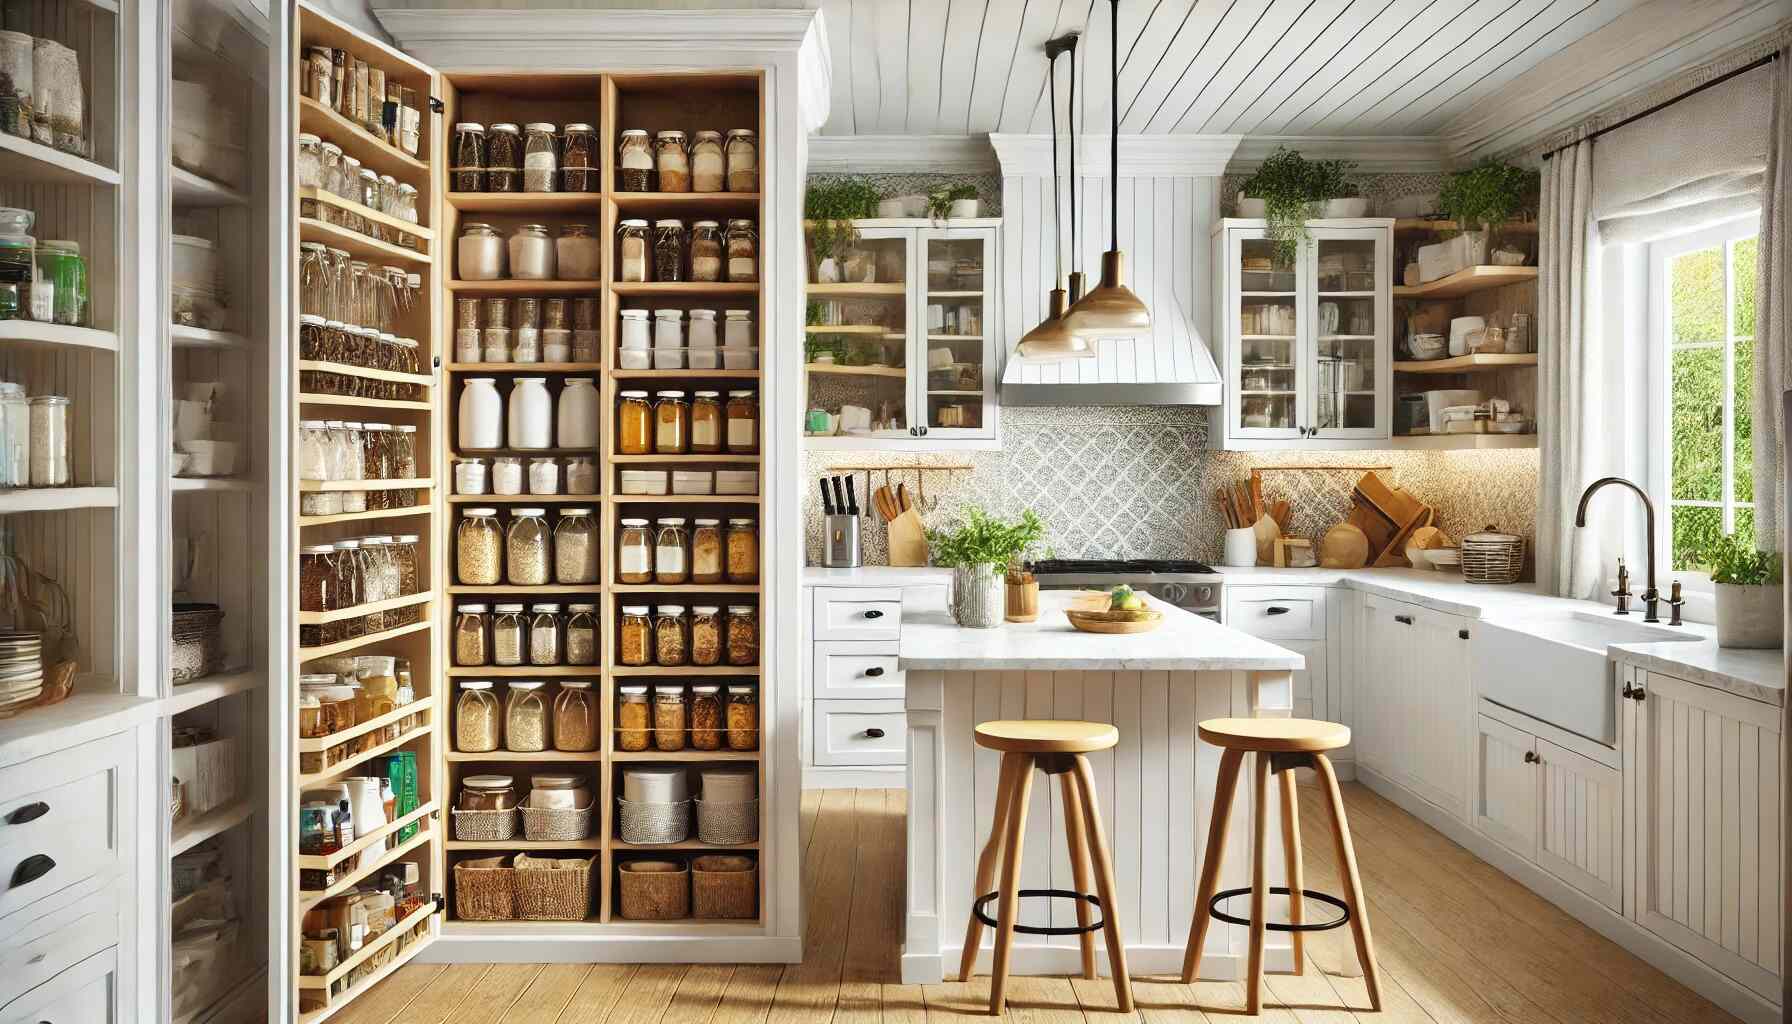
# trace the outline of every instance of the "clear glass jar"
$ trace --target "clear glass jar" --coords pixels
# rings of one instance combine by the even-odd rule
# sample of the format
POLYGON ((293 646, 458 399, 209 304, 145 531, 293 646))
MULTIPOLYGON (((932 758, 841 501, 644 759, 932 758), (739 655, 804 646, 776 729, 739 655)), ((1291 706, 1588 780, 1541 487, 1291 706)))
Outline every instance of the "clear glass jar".
POLYGON ((594 665, 598 663, 598 634, 597 609, 595 604, 576 603, 570 605, 566 626, 565 643, 566 662, 570 665, 579 666, 594 665))
POLYGON ((528 468, 528 488, 530 494, 551 496, 558 494, 559 469, 557 460, 551 457, 530 458, 528 468))
POLYGON ((721 664, 724 647, 724 622, 718 606, 695 606, 693 610, 691 625, 691 664, 699 666, 715 666, 721 664))
POLYGON ((690 150, 690 159, 692 191, 702 193, 722 192, 726 190, 724 145, 722 133, 711 130, 700 130, 694 134, 690 150))
MULTIPOLYGON (((390 435, 391 447, 389 465, 391 472, 391 479, 400 480, 418 479, 417 467, 415 453, 418 428, 414 425, 396 425, 390 435)), ((392 495, 396 496, 406 494, 404 491, 392 491, 392 495)))
POLYGON ((753 687, 746 685, 732 685, 727 688, 727 737, 729 750, 748 751, 757 750, 759 746, 760 717, 758 695, 753 687))
POLYGON ((548 584, 550 575, 549 560, 551 531, 546 522, 544 508, 517 508, 506 535, 506 571, 507 583, 514 586, 531 586, 548 584))
POLYGON ((490 681, 469 681, 460 683, 461 692, 456 703, 455 726, 455 749, 461 752, 478 753, 496 751, 501 741, 502 713, 490 681))
POLYGON ((561 664, 563 657, 560 605, 556 603, 537 603, 532 606, 528 644, 530 664, 536 666, 555 666, 561 664))
POLYGON ((685 280, 686 234, 683 222, 677 219, 660 219, 655 221, 653 232, 653 246, 654 280, 660 282, 679 282, 685 280))
POLYGON ((690 453, 714 454, 722 452, 725 415, 719 392, 707 390, 694 391, 691 410, 690 453))
POLYGON ((521 225, 509 238, 508 248, 511 279, 521 280, 553 280, 557 274, 557 260, 555 243, 550 237, 544 224, 533 223, 521 225))
POLYGON ((727 182, 729 192, 751 193, 759 191, 758 145, 755 133, 748 129, 733 129, 728 132, 726 142, 727 182))
POLYGON ((748 584, 758 582, 760 569, 759 564, 759 534, 754 518, 729 518, 725 541, 726 551, 725 561, 727 581, 731 583, 748 584))
POLYGON ((617 282, 645 282, 649 280, 650 252, 651 245, 648 223, 645 219, 625 219, 620 221, 617 230, 617 282))
POLYGON ((515 809, 518 805, 512 777, 505 775, 472 775, 463 779, 463 786, 457 798, 456 809, 478 811, 502 811, 515 809))
POLYGON ((65 487, 71 483, 69 420, 70 400, 64 396, 46 395, 29 398, 30 437, 29 442, 30 486, 35 487, 65 487))
POLYGON ((379 175, 379 182, 380 212, 395 219, 399 218, 399 183, 393 175, 379 175))
POLYGON ((655 454, 683 454, 689 451, 690 407, 685 398, 685 391, 657 391, 654 407, 654 440, 653 449, 655 454))
POLYGON ((654 663, 662 667, 681 666, 688 663, 689 632, 688 619, 683 605, 657 605, 654 621, 654 663))
POLYGON ((681 517, 666 517, 655 520, 654 583, 661 585, 679 585, 688 581, 691 560, 689 535, 686 526, 687 519, 681 517))
POLYGON ((565 474, 565 483, 566 493, 573 495, 591 495, 597 493, 597 479, 595 458, 587 456, 576 456, 568 459, 565 474))
POLYGON ((549 749, 551 738, 550 711, 542 681, 518 681, 509 683, 505 711, 505 749, 514 752, 537 752, 549 749))
POLYGON ((617 450, 619 454, 630 455, 652 454, 654 448, 653 409, 646 391, 626 390, 618 393, 617 424, 617 450))
POLYGON ((648 132, 640 129, 628 129, 621 132, 618 144, 616 186, 619 191, 632 192, 648 192, 653 190, 653 175, 655 160, 648 132))
MULTIPOLYGON (((325 323, 331 310, 330 287, 332 283, 326 257, 326 246, 317 242, 301 242, 298 275, 300 286, 301 316, 317 316, 319 325, 325 323)), ((314 350, 309 354, 302 349, 300 358, 308 360, 320 360, 325 358, 323 354, 314 350)))
POLYGON ((531 193, 550 193, 558 190, 560 181, 559 164, 559 144, 556 133, 558 127, 552 123, 536 122, 525 125, 523 160, 523 191, 531 193))
POLYGON ((617 559, 617 578, 620 583, 634 585, 650 583, 653 579, 654 546, 648 520, 640 518, 622 518, 620 522, 620 532, 617 559))
POLYGON ((499 666, 510 667, 522 666, 526 660, 528 621, 523 605, 519 603, 496 604, 491 624, 492 644, 492 663, 499 666))
POLYGON ((720 225, 715 220, 700 220, 693 223, 690 235, 689 250, 689 280, 697 282, 718 282, 723 280, 724 241, 720 225))
POLYGON ((654 686, 653 714, 654 745, 657 750, 667 752, 683 750, 686 745, 687 724, 684 686, 680 684, 662 684, 654 686))
POLYGON ((521 191, 522 177, 523 143, 519 127, 513 123, 496 123, 490 126, 488 141, 487 190, 496 193, 513 193, 521 191))
MULTIPOLYGON (((419 222, 419 213, 417 207, 417 189, 408 183, 400 182, 397 186, 397 199, 395 216, 410 223, 415 224, 419 222)), ((416 238, 407 234, 407 238, 416 238)))
POLYGON ((514 346, 513 329, 508 327, 485 327, 481 333, 481 361, 489 363, 507 363, 511 361, 511 354, 514 346))
MULTIPOLYGON (((725 735, 723 705, 719 686, 714 684, 701 684, 690 687, 689 721, 690 747, 699 750, 712 751, 722 749, 725 735)), ((694 637, 696 628, 694 623, 693 628, 694 637)))
POLYGON ((724 582, 724 548, 723 533, 718 518, 696 518, 693 523, 691 546, 692 553, 690 582, 698 584, 711 584, 724 582))
POLYGON ((452 191, 461 192, 485 192, 487 184, 487 137, 484 125, 472 122, 461 122, 454 125, 450 174, 452 191))
POLYGON ((463 585, 495 585, 501 582, 503 539, 498 522, 496 508, 480 507, 466 509, 456 531, 457 579, 463 585))
POLYGON ((489 281, 503 279, 506 273, 506 248, 504 240, 491 224, 483 222, 469 222, 464 224, 457 240, 458 277, 466 281, 489 281))
POLYGON ((651 740, 651 713, 647 687, 643 685, 627 685, 618 687, 615 746, 618 750, 626 752, 639 752, 647 749, 651 740))
POLYGON ((594 229, 591 225, 576 222, 563 225, 556 241, 559 280, 598 280, 601 270, 601 248, 594 229))
POLYGON ((359 173, 357 201, 370 210, 377 212, 383 210, 381 186, 378 174, 370 169, 363 168, 359 173))
POLYGON ((560 161, 561 175, 561 190, 568 192, 598 192, 601 184, 595 129, 589 123, 570 123, 565 126, 562 137, 560 161))
POLYGON ((749 454, 757 451, 759 446, 759 408, 755 393, 752 389, 730 390, 725 410, 726 416, 725 448, 728 452, 749 454))
POLYGON ((555 582, 562 585, 595 583, 598 579, 599 563, 599 542, 597 526, 590 507, 570 507, 562 509, 554 530, 555 582))
POLYGON ((618 631, 618 663, 627 666, 644 666, 653 663, 653 628, 648 606, 642 605, 622 606, 618 631))
POLYGON ((560 683, 559 691, 554 700, 554 716, 553 733, 555 750, 580 752, 596 750, 601 714, 589 680, 565 680, 560 683))
MULTIPOLYGON (((336 598, 335 583, 334 548, 331 543, 303 546, 299 566, 299 610, 305 612, 326 612, 335 610, 333 604, 336 598)), ((301 645, 315 646, 321 643, 321 626, 303 626, 301 630, 301 645)))
POLYGON ((658 179, 658 192, 683 193, 691 191, 689 159, 684 132, 675 130, 660 131, 655 140, 655 162, 658 179))
POLYGON ((724 237, 727 279, 731 282, 754 282, 758 280, 758 240, 754 222, 747 219, 730 219, 724 237))
POLYGON ((730 605, 728 609, 726 625, 725 650, 728 664, 738 666, 748 666, 757 664, 759 660, 759 625, 756 607, 751 605, 730 605))
POLYGON ((490 663, 491 655, 490 617, 487 604, 479 603, 462 605, 457 608, 454 624, 454 664, 458 666, 482 666, 490 663))
POLYGON ((298 187, 316 189, 320 188, 322 171, 321 140, 315 134, 302 133, 297 136, 297 150, 295 180, 298 187))

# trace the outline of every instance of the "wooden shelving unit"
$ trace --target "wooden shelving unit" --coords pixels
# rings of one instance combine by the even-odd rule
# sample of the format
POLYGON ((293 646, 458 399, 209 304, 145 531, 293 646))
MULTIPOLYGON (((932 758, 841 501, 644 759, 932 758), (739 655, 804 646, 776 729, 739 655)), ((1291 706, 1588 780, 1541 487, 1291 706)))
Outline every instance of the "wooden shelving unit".
POLYGON ((1535 353, 1523 354, 1474 354, 1437 360, 1417 361, 1396 361, 1393 366, 1395 372, 1418 374, 1466 373, 1522 366, 1537 366, 1538 358, 1535 353))
POLYGON ((1392 288, 1394 298, 1421 299, 1458 298, 1469 294, 1537 279, 1538 268, 1534 266, 1472 266, 1440 279, 1415 286, 1397 285, 1392 288))

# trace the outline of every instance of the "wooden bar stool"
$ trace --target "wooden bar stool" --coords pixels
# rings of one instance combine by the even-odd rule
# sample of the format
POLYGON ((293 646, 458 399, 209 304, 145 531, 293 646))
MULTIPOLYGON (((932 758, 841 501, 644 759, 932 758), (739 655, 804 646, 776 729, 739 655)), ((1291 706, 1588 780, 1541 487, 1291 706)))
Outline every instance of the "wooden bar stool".
POLYGON ((1115 883, 1090 768, 1085 753, 1113 748, 1120 738, 1113 725, 1072 721, 991 721, 975 728, 977 745, 1003 752, 992 833, 979 858, 973 906, 968 922, 959 974, 961 981, 970 979, 985 923, 997 928, 990 992, 989 1014, 1002 1015, 1014 932, 1053 935, 1079 934, 1083 977, 1096 979, 1093 932, 1104 931, 1119 1012, 1132 1012, 1134 1004, 1115 908, 1115 883), (1059 777, 1068 843, 1076 891, 1057 889, 1019 890, 1023 839, 1034 768, 1059 777), (1019 897, 1075 898, 1079 926, 1056 928, 1015 924, 1019 897), (1002 855, 1001 888, 991 892, 998 854, 1002 855), (991 921, 984 907, 999 899, 999 916, 991 921), (1099 896, 1088 893, 1092 869, 1099 896), (1091 923, 1091 907, 1101 910, 1101 921, 1091 923))
POLYGON ((1379 977, 1361 884, 1340 790, 1326 751, 1348 746, 1351 730, 1340 724, 1306 719, 1212 719, 1198 724, 1199 738, 1223 749, 1195 911, 1182 971, 1183 983, 1191 983, 1197 977, 1207 930, 1213 918, 1249 926, 1247 1014, 1259 1014, 1262 1004, 1264 930, 1291 931, 1295 974, 1304 973, 1304 932, 1351 925, 1372 1009, 1381 1010, 1379 977), (1324 784, 1332 818, 1334 846, 1345 890, 1344 899, 1304 888, 1294 768, 1314 767, 1324 784), (1231 809, 1244 754, 1255 753, 1256 781, 1252 848, 1253 880, 1252 888, 1216 892, 1231 809), (1279 775, 1288 886, 1268 887, 1265 841, 1270 774, 1279 775), (1295 893, 1332 905, 1342 911, 1339 920, 1305 924, 1302 901, 1295 893), (1271 892, 1290 896, 1290 922, 1266 922, 1266 899, 1271 892), (1219 911, 1221 902, 1249 891, 1252 900, 1249 921, 1219 911))

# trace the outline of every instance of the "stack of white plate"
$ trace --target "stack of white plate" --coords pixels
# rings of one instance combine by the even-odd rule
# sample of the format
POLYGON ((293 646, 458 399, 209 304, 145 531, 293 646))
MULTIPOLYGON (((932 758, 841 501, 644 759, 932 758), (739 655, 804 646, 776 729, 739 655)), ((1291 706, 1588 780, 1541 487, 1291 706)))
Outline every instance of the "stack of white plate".
POLYGON ((8 629, 0 629, 0 711, 31 702, 40 695, 43 685, 42 638, 39 632, 8 629))

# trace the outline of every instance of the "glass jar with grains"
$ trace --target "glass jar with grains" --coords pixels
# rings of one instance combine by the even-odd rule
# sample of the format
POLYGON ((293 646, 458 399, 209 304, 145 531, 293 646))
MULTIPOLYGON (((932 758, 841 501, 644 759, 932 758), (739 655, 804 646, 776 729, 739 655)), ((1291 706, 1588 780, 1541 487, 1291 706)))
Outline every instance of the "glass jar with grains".
POLYGON ((599 547, 596 522, 589 507, 569 507, 561 510, 554 531, 555 582, 559 584, 573 584, 596 583, 598 576, 599 547))
POLYGON ((528 622, 524 613, 524 606, 519 603, 495 604, 491 624, 492 646, 492 664, 505 667, 516 667, 524 664, 526 657, 528 622))
POLYGON ((727 134, 726 146, 727 184, 729 192, 755 192, 759 190, 758 146, 755 133, 748 129, 732 129, 727 134))
POLYGON ((755 521, 751 518, 729 518, 726 540, 726 574, 728 582, 745 584, 759 582, 759 536, 755 521))
POLYGON ((596 137, 593 125, 586 123, 567 123, 562 138, 560 165, 561 169, 561 190, 569 192, 596 192, 600 190, 599 170, 596 152, 596 137))
POLYGON ((754 222, 748 219, 730 219, 725 234, 726 269, 728 282, 754 282, 758 280, 758 259, 757 252, 758 240, 754 222))
POLYGON ((560 183, 559 162, 559 144, 554 123, 528 123, 525 128, 523 164, 523 191, 533 193, 547 193, 557 191, 560 183))
POLYGON ((714 666, 721 663, 723 651, 723 624, 719 606, 696 606, 692 608, 691 627, 691 664, 699 666, 714 666))
POLYGON ((597 665, 597 645, 598 629, 595 604, 576 603, 568 606, 569 613, 566 625, 564 646, 567 664, 577 666, 597 665))
POLYGON ((468 681, 460 683, 461 693, 456 703, 455 722, 455 749, 462 752, 489 752, 498 749, 501 732, 501 718, 497 698, 492 692, 492 681, 468 681))
POLYGON ((648 282, 650 238, 648 222, 644 219, 626 219, 619 222, 617 230, 617 281, 622 282, 648 282))
POLYGON ((530 664, 536 666, 556 666, 562 662, 562 639, 559 603, 548 602, 533 604, 528 643, 530 664))
POLYGON ((655 221, 653 233, 654 268, 654 280, 660 282, 679 282, 684 280, 684 270, 686 234, 683 222, 677 219, 660 219, 655 221))
POLYGON ((659 454, 683 454, 689 451, 690 408, 683 390, 656 391, 654 410, 654 453, 659 454))
POLYGON ((712 684, 692 685, 689 706, 689 730, 691 747, 700 750, 711 751, 720 749, 724 740, 723 713, 719 686, 712 684))
POLYGON ((652 583, 654 546, 647 519, 640 518, 624 518, 620 520, 620 530, 617 559, 617 582, 632 585, 652 583))
POLYGON ((703 390, 695 392, 691 406, 690 452, 704 454, 718 453, 722 451, 722 444, 724 417, 723 407, 716 391, 703 390))
POLYGON ((545 508, 517 508, 507 532, 506 543, 506 575, 508 584, 520 586, 543 585, 549 583, 549 555, 551 533, 545 519, 545 508))
POLYGON ((467 585, 494 585, 499 583, 501 577, 503 540, 497 518, 496 507, 467 508, 456 532, 457 574, 460 583, 467 585))
POLYGON ((618 699, 616 721, 616 748, 629 753, 647 750, 651 736, 651 721, 647 687, 643 685, 626 685, 618 687, 618 699))
POLYGON ((618 145, 616 186, 618 190, 629 192, 652 192, 654 157, 648 131, 638 129, 628 129, 621 132, 618 145))
POLYGON ((658 192, 691 192, 689 157, 683 131, 667 130, 658 133, 655 140, 655 160, 658 177, 658 192))
POLYGON ((622 606, 618 632, 619 638, 618 662, 628 666, 644 666, 652 663, 652 627, 648 605, 622 606))
POLYGON ((725 191, 725 160, 722 134, 713 130, 701 130, 694 133, 690 151, 692 192, 711 193, 725 191))
POLYGON ((655 665, 663 666, 680 666, 688 663, 688 619, 683 605, 657 605, 654 626, 655 665))
POLYGON ((653 410, 646 391, 634 390, 626 390, 618 392, 617 422, 617 449, 619 454, 630 455, 651 454, 653 449, 653 410))
POLYGON ((487 136, 484 124, 463 121, 454 126, 452 163, 450 173, 453 192, 482 192, 486 190, 487 162, 487 136))
POLYGON ((657 519, 655 524, 654 583, 661 585, 679 585, 685 583, 689 577, 690 555, 690 541, 686 526, 686 519, 682 517, 666 517, 657 519))
POLYGON ((698 518, 693 521, 691 540, 691 567, 690 582, 698 584, 711 584, 723 582, 724 577, 723 552, 723 538, 718 518, 698 518))
POLYGON ((454 663, 458 666, 481 666, 489 663, 491 655, 490 620, 488 606, 482 603, 460 605, 457 609, 454 630, 454 663))
POLYGON ((729 390, 725 409, 726 421, 726 450, 731 453, 750 454, 757 451, 759 442, 759 408, 755 393, 752 389, 729 390))
POLYGON ((505 748, 513 752, 538 752, 547 749, 550 743, 550 714, 547 700, 543 691, 544 683, 539 681, 518 681, 509 683, 505 712, 505 748))
POLYGON ((748 751, 757 750, 759 745, 759 706, 756 692, 753 687, 746 685, 728 686, 727 735, 729 749, 737 751, 748 751))
POLYGON ((499 193, 513 193, 521 191, 522 181, 523 144, 519 126, 513 123, 495 123, 490 126, 487 145, 488 161, 487 185, 490 192, 499 193))
POLYGON ((559 692, 555 697, 553 732, 555 750, 582 752, 596 749, 600 715, 590 680, 566 680, 561 682, 559 692))
POLYGON ((600 275, 601 246, 591 224, 569 223, 562 226, 556 242, 556 252, 558 263, 558 276, 560 280, 596 280, 600 275))
POLYGON ((679 684, 662 684, 654 687, 653 716, 654 741, 656 749, 666 753, 685 749, 687 721, 684 697, 685 687, 679 684))
POLYGON ((747 666, 757 664, 759 659, 759 627, 756 607, 751 605, 728 605, 725 646, 728 665, 747 666))

